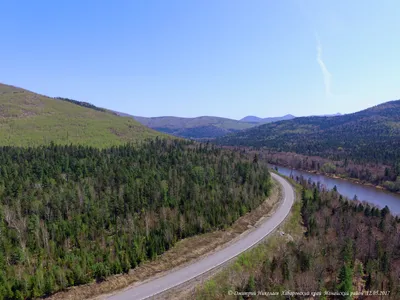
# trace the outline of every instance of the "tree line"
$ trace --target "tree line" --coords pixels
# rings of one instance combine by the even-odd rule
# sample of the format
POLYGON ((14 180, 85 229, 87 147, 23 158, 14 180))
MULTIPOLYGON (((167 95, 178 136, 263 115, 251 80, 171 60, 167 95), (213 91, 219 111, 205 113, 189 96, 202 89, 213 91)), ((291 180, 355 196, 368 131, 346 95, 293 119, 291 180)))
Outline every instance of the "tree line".
POLYGON ((242 215, 258 206, 269 195, 271 188, 271 177, 266 167, 238 152, 219 149, 214 146, 185 141, 171 141, 156 139, 137 146, 127 145, 103 149, 74 145, 51 145, 32 148, 0 147, 0 299, 29 299, 48 295, 71 286, 88 283, 94 280, 104 280, 108 275, 126 272, 147 260, 151 260, 170 248, 180 239, 222 228, 231 224, 242 215))
POLYGON ((103 112, 107 112, 115 114, 113 112, 103 108, 98 107, 90 103, 82 101, 75 100, 67 98, 60 97, 56 97, 53 99, 55 99, 72 103, 76 105, 92 109, 103 112))

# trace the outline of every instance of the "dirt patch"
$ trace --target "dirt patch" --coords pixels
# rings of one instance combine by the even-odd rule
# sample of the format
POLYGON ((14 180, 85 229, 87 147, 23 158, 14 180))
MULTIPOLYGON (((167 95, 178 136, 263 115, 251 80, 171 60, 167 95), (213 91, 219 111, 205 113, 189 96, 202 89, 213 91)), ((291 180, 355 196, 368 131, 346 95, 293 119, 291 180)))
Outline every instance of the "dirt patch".
POLYGON ((19 117, 24 117, 22 118, 31 117, 36 115, 38 114, 33 111, 27 110, 22 110, 22 111, 19 117))
POLYGON ((109 128, 110 132, 115 135, 119 137, 123 136, 124 135, 119 132, 114 128, 109 128))
POLYGON ((279 184, 275 183, 270 197, 258 207, 237 220, 230 228, 188 238, 177 243, 174 247, 157 258, 153 261, 144 263, 127 274, 112 276, 103 282, 73 287, 63 292, 58 293, 48 298, 53 300, 64 299, 72 300, 83 299, 103 299, 116 291, 127 287, 131 287, 155 278, 160 277, 173 270, 189 264, 225 247, 239 239, 242 235, 247 234, 253 230, 261 222, 267 217, 272 215, 278 206, 281 198, 281 188, 279 184))

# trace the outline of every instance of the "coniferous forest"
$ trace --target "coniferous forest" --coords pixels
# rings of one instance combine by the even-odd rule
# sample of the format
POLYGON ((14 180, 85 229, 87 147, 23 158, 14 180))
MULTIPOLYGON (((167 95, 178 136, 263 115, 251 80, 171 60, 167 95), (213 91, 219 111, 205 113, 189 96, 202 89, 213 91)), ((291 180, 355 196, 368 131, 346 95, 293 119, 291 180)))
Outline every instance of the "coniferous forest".
POLYGON ((222 228, 233 223, 237 218, 256 207, 268 196, 271 186, 271 180, 267 168, 259 164, 256 159, 249 159, 238 152, 222 150, 210 145, 202 145, 186 141, 169 141, 158 139, 137 146, 127 145, 102 149, 71 145, 62 146, 53 144, 34 148, 0 147, 0 299, 27 299, 48 295, 67 287, 104 279, 108 275, 126 272, 146 260, 150 260, 172 247, 179 239, 222 228))

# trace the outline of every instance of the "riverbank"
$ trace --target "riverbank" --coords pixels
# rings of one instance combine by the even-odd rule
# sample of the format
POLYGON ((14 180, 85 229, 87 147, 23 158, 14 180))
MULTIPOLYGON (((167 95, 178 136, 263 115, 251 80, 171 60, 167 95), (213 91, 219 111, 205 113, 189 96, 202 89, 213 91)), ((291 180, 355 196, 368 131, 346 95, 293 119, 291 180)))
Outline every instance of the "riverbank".
POLYGON ((291 168, 297 170, 325 176, 336 179, 342 179, 350 182, 383 190, 393 193, 400 193, 400 178, 398 181, 396 174, 400 176, 400 170, 396 167, 392 165, 386 165, 382 163, 358 163, 347 159, 336 160, 315 156, 308 156, 289 152, 253 151, 247 150, 252 154, 258 153, 260 159, 271 164, 291 168))
MULTIPOLYGON (((358 184, 353 181, 335 177, 300 170, 292 169, 281 166, 277 166, 279 172, 277 173, 287 176, 293 176, 294 179, 302 177, 306 181, 310 181, 313 183, 320 183, 325 189, 330 190, 336 188, 342 195, 350 200, 357 200, 360 202, 365 202, 382 210, 386 206, 396 215, 400 215, 400 194, 394 193, 368 185, 358 184)), ((276 166, 270 165, 271 171, 276 166)))
POLYGON ((286 168, 291 170, 305 172, 311 174, 325 176, 334 179, 338 179, 349 182, 361 185, 375 188, 386 192, 389 193, 400 195, 400 190, 399 192, 395 192, 391 191, 383 186, 379 185, 375 185, 369 182, 363 181, 358 180, 360 179, 347 177, 345 175, 341 174, 339 175, 327 173, 315 170, 309 170, 293 168, 289 166, 279 165, 275 164, 271 164, 271 166, 275 166, 279 168, 280 167, 286 168))

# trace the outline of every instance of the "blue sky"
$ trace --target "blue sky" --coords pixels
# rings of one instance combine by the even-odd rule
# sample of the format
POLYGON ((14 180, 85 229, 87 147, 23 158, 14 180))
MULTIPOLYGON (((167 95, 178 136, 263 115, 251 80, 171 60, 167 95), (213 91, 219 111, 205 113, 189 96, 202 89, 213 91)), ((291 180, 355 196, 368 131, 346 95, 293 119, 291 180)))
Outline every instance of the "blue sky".
POLYGON ((46 95, 67 97, 135 115, 148 116, 172 115, 188 117, 210 115, 238 118, 248 115, 277 116, 289 113, 299 116, 304 115, 357 111, 376 104, 400 98, 400 38, 400 2, 395 0, 375 1, 336 1, 264 0, 236 1, 232 0, 134 1, 3 1, 0 13, 0 26, 2 34, 0 52, 0 82, 15 85, 46 95))

